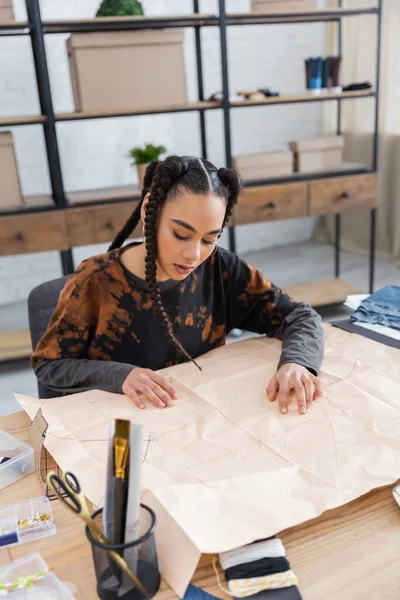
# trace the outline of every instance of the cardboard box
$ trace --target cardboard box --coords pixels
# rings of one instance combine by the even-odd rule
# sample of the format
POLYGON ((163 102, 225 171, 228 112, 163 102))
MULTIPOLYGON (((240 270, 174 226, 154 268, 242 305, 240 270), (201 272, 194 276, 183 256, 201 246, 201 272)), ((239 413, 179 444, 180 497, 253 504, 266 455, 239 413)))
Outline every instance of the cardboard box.
POLYGON ((187 102, 186 84, 183 49, 184 32, 171 30, 147 31, 105 32, 71 35, 67 41, 67 47, 75 106, 76 111, 86 111, 97 110, 112 111, 166 107, 187 102))
POLYGON ((12 0, 0 0, 0 23, 5 23, 12 22, 14 21, 14 17, 12 0))
POLYGON ((11 132, 0 132, 0 208, 6 208, 16 206, 23 204, 23 199, 20 187, 18 172, 13 142, 13 137, 11 132))
POLYGON ((293 171, 293 154, 289 151, 278 151, 259 154, 233 157, 233 168, 239 172, 245 180, 249 180, 270 178, 282 176, 291 175, 293 171))
POLYGON ((317 0, 252 0, 252 12, 267 14, 288 13, 299 13, 307 11, 317 11, 317 0))
POLYGON ((344 136, 327 136, 293 142, 288 145, 294 154, 294 170, 298 172, 307 173, 311 172, 326 171, 343 167, 344 136))

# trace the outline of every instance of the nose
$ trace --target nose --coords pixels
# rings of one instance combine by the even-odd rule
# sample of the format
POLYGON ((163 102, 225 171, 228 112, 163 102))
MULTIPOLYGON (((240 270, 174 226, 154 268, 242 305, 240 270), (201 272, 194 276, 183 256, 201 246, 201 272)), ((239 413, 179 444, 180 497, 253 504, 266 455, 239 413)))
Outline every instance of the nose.
POLYGON ((192 264, 196 263, 200 260, 201 254, 201 242, 196 241, 192 241, 192 242, 185 244, 185 247, 182 253, 182 255, 187 264, 192 264))

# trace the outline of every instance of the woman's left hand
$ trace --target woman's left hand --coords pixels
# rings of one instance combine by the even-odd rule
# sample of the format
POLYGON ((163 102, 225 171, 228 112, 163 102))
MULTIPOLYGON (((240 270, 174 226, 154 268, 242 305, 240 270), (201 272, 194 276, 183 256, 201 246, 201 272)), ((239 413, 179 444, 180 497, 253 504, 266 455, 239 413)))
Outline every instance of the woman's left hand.
POLYGON ((306 414, 313 401, 322 394, 321 384, 319 378, 310 373, 304 366, 294 363, 286 363, 280 367, 272 378, 267 388, 267 395, 272 402, 278 398, 280 412, 284 414, 288 414, 288 408, 290 400, 289 397, 292 390, 293 390, 297 399, 299 414, 306 414))

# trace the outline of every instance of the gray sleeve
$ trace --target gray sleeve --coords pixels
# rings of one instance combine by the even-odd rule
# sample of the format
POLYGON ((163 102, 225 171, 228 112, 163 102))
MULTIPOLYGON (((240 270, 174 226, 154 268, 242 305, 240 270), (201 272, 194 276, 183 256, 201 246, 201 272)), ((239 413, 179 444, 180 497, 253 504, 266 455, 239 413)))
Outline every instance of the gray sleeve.
POLYGON ((98 389, 115 393, 122 393, 122 385, 127 376, 135 367, 132 365, 118 362, 73 358, 60 359, 45 361, 35 367, 34 371, 40 383, 56 392, 63 393, 76 393, 86 391, 92 389, 98 389))
POLYGON ((321 318, 315 310, 305 303, 299 303, 294 310, 289 313, 284 319, 278 330, 274 332, 273 337, 281 339, 283 343, 281 355, 278 368, 284 364, 293 362, 302 365, 315 375, 317 376, 322 362, 324 348, 323 333, 321 325, 321 318))

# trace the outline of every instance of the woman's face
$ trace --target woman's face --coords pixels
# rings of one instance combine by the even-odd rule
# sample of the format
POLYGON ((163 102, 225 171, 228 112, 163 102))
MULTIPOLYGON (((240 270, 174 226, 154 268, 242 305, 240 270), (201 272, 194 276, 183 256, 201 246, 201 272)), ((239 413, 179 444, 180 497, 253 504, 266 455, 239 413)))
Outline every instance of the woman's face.
MULTIPOLYGON (((200 194, 192 194, 185 191, 178 194, 175 199, 168 201, 163 205, 159 219, 157 242, 158 247, 157 266, 157 277, 159 281, 170 279, 177 280, 183 280, 212 254, 222 230, 222 226, 226 210, 226 206, 223 199, 211 193, 206 195, 200 194)), ((144 212, 147 204, 145 200, 143 207, 144 212)))

